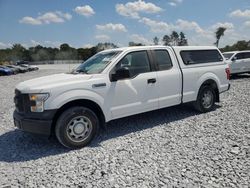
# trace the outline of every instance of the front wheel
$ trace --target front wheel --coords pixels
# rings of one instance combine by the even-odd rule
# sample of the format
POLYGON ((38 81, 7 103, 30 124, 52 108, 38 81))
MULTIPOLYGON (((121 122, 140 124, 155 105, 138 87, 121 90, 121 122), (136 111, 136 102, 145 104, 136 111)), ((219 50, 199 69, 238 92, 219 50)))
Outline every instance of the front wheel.
POLYGON ((55 131, 56 136, 59 142, 66 147, 73 149, 85 147, 88 143, 90 143, 97 133, 99 129, 99 121, 96 115, 91 109, 84 107, 72 107, 62 113, 58 120, 56 124, 55 131))
POLYGON ((200 90, 198 94, 197 100, 194 102, 194 106, 196 110, 203 113, 208 112, 214 109, 215 107, 215 98, 216 98, 214 89, 212 87, 208 86, 203 86, 200 90))

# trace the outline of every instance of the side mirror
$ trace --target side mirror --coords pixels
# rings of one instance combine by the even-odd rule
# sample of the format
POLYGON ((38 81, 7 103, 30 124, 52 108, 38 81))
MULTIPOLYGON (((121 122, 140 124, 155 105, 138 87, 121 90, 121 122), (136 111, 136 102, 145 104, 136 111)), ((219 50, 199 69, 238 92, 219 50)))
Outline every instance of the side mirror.
POLYGON ((122 67, 118 69, 117 69, 115 73, 111 75, 111 81, 115 81, 128 78, 130 77, 130 72, 128 68, 129 67, 122 67))
POLYGON ((237 57, 235 55, 232 59, 232 61, 236 61, 237 59, 237 57))

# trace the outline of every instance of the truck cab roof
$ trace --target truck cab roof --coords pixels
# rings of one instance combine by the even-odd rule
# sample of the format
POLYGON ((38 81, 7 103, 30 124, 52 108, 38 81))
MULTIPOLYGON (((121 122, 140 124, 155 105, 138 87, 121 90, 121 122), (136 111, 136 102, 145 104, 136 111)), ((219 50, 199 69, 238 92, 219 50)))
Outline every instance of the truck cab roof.
POLYGON ((105 50, 102 52, 117 51, 121 51, 138 50, 147 50, 152 49, 167 48, 169 48, 167 49, 172 48, 176 50, 206 50, 211 50, 218 49, 217 47, 213 46, 162 46, 158 45, 160 46, 138 46, 128 47, 124 47, 112 49, 105 50))

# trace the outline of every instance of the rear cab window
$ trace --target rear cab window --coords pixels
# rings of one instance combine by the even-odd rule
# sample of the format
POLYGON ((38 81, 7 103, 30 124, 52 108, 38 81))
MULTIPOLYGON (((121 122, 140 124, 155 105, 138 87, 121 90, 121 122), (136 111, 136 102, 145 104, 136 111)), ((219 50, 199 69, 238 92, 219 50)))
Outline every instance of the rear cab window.
POLYGON ((185 65, 201 64, 206 63, 214 63, 223 62, 223 58, 219 52, 219 51, 215 49, 213 50, 189 50, 181 51, 180 54, 185 65))
POLYGON ((235 56, 237 59, 238 60, 242 59, 246 59, 250 58, 250 52, 242 52, 240 53, 239 53, 235 56))

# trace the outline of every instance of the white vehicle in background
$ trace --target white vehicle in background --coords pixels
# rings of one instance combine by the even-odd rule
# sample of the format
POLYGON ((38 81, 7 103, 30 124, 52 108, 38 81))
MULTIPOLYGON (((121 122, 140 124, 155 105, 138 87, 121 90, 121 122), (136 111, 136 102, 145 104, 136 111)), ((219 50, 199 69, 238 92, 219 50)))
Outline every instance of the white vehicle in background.
POLYGON ((225 56, 226 61, 229 65, 230 70, 231 74, 249 73, 250 73, 250 51, 230 51, 232 52, 227 52, 223 53, 224 58, 225 56))
POLYGON ((140 47, 132 47, 113 49, 100 52, 86 61, 71 73, 54 75, 38 78, 20 83, 16 88, 15 93, 15 102, 16 108, 14 114, 14 120, 16 127, 29 132, 42 134, 46 135, 55 134, 60 143, 69 148, 79 148, 84 146, 90 142, 98 132, 99 126, 112 120, 140 113, 186 103, 192 102, 195 108, 201 112, 207 112, 215 109, 215 102, 219 102, 219 94, 228 90, 230 86, 229 81, 230 74, 228 66, 219 50, 215 47, 188 46, 178 47, 154 46, 144 46, 140 47))

